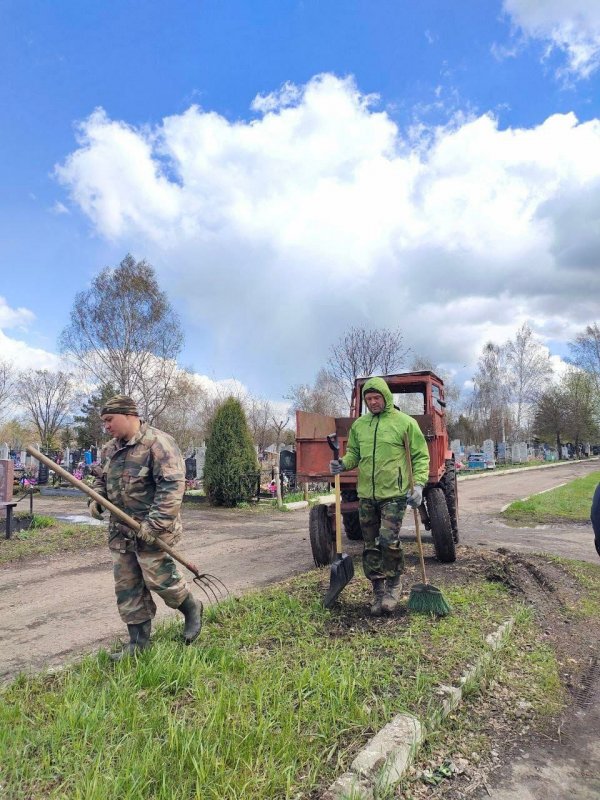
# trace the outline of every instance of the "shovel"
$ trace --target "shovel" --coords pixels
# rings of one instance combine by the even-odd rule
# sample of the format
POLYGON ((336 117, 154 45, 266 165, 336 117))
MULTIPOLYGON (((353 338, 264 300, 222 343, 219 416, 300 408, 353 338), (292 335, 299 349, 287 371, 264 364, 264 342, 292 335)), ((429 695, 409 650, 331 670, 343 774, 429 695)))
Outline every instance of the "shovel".
MULTIPOLYGON (((139 530, 141 524, 83 482, 79 480, 49 458, 32 447, 27 445, 26 451, 35 458, 43 463, 71 484, 86 494, 117 517, 135 532, 139 530)), ((181 554, 174 550, 158 537, 154 537, 154 544, 188 569, 195 576, 193 581, 203 592, 209 601, 217 602, 227 596, 229 592, 221 580, 215 576, 207 573, 201 573, 196 565, 186 560, 181 554)))
MULTIPOLYGON (((342 553, 341 529, 342 523, 341 508, 340 473, 334 475, 336 523, 335 527, 336 535, 336 557, 331 566, 330 579, 330 586, 323 600, 323 605, 327 608, 331 607, 341 592, 354 576, 354 565, 352 559, 348 554, 342 553)), ((337 433, 327 436, 328 443, 334 453, 334 457, 339 460, 339 445, 337 439, 337 433)))

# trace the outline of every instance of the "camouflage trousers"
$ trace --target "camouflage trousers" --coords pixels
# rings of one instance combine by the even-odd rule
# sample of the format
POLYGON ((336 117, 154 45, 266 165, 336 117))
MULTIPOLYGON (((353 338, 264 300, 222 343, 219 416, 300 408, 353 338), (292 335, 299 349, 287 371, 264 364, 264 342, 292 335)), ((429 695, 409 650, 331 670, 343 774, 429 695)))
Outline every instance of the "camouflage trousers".
POLYGON ((383 500, 359 499, 359 517, 364 541, 363 560, 364 575, 370 580, 381 578, 392 578, 404 572, 404 555, 399 538, 401 526, 407 503, 405 496, 383 500))
MULTIPOLYGON (((173 559, 157 547, 118 535, 111 535, 109 542, 113 563, 113 571, 118 610, 123 621, 127 624, 139 624, 153 618, 156 613, 156 607, 150 591, 156 592, 169 607, 178 608, 187 597, 189 590, 186 582, 179 572, 173 559)), ((179 534, 167 534, 162 537, 166 544, 175 545, 180 538, 179 534)))

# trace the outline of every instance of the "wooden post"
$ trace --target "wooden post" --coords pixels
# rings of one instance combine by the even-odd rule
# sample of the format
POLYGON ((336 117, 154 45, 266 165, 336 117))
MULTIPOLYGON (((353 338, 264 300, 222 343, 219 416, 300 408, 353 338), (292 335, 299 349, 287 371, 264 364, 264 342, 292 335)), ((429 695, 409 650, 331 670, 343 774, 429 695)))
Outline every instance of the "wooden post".
POLYGON ((303 496, 305 501, 308 501, 308 497, 309 493, 308 488, 308 481, 303 482, 303 496))

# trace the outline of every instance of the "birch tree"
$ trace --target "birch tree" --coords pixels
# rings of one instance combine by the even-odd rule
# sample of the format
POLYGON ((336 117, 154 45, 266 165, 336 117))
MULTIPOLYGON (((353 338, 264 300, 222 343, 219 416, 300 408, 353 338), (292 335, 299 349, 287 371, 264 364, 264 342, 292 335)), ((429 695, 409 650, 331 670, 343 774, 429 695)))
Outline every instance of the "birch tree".
POLYGON ((546 389, 551 379, 553 371, 548 350, 536 340, 532 331, 526 323, 519 330, 513 340, 509 340, 504 346, 504 354, 508 395, 508 400, 513 406, 515 417, 515 431, 518 435, 529 429, 531 420, 531 414, 537 400, 546 389))
POLYGON ((135 398, 145 419, 151 422, 160 415, 174 398, 178 371, 176 359, 182 348, 183 336, 178 318, 158 284, 153 267, 143 260, 137 261, 128 254, 116 268, 105 267, 94 279, 90 288, 77 294, 70 315, 70 323, 60 335, 60 350, 79 367, 85 377, 100 386, 113 384, 119 392, 135 398))

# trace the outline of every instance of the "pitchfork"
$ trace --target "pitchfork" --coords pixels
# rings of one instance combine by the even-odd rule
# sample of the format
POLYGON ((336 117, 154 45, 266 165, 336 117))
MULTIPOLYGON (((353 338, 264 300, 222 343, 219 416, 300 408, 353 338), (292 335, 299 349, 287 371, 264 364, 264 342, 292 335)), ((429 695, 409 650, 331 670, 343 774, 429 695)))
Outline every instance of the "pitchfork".
MULTIPOLYGON (((136 533, 140 528, 140 524, 123 511, 83 482, 79 480, 49 458, 29 445, 25 451, 43 463, 71 484, 86 494, 99 504, 107 509, 136 533)), ((218 602, 228 596, 229 592, 224 583, 217 577, 209 573, 201 573, 196 565, 186 559, 157 536, 153 543, 164 551, 194 574, 193 582, 200 588, 209 602, 218 602)))

